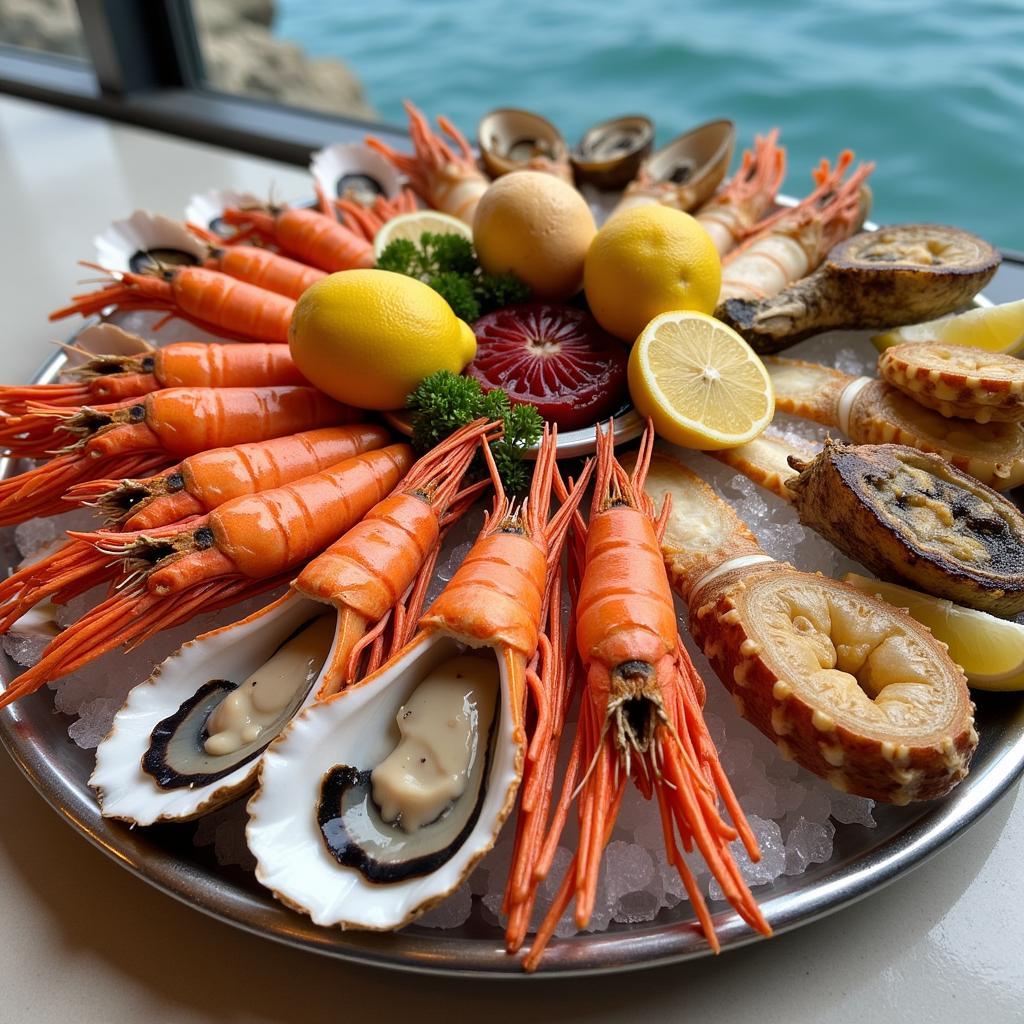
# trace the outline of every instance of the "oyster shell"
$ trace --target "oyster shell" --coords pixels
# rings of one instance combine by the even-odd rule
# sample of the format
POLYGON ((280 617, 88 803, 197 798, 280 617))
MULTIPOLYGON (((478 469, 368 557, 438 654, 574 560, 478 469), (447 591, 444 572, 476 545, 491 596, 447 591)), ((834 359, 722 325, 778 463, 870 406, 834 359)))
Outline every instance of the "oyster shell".
POLYGON ((651 152, 654 136, 653 122, 649 118, 639 115, 627 115, 604 121, 588 129, 572 152, 570 158, 578 182, 587 183, 604 190, 620 189, 635 178, 642 163, 651 152))
POLYGON ((208 245, 190 232, 183 223, 143 210, 136 210, 130 217, 115 221, 103 232, 94 239, 97 262, 107 270, 141 273, 158 265, 200 265, 208 255, 208 245))
POLYGON ((525 169, 547 171, 572 184, 572 173, 569 163, 568 146, 556 126, 538 114, 525 110, 510 108, 500 108, 486 113, 479 123, 477 134, 482 161, 488 173, 495 178, 515 170, 525 169))
POLYGON ((317 151, 311 156, 310 171, 315 181, 329 199, 349 199, 366 206, 370 206, 379 195, 390 200, 399 197, 403 184, 402 177, 390 162, 376 151, 361 143, 336 143, 317 151))
POLYGON ((1016 422, 1024 421, 1024 360, 971 347, 936 343, 904 343, 887 348, 878 359, 878 371, 881 377, 923 405, 938 410, 943 416, 970 419, 982 424, 994 420, 1016 422))
POLYGON ((223 222, 222 217, 225 208, 244 208, 265 209, 266 200, 250 192, 226 189, 213 189, 204 193, 192 195, 185 210, 185 220, 223 237, 228 237, 236 232, 236 228, 223 222))
POLYGON ((97 794, 103 815, 143 825, 197 817, 252 787, 264 749, 300 708, 313 700, 324 683, 324 666, 330 666, 334 644, 324 648, 315 672, 297 677, 295 689, 274 722, 230 754, 210 754, 200 742, 207 739, 210 717, 240 682, 261 668, 298 632, 333 610, 322 603, 291 593, 240 622, 214 630, 186 643, 160 665, 149 679, 133 688, 114 720, 111 731, 97 748, 96 765, 89 782, 97 794))
POLYGON ((736 138, 735 124, 729 120, 721 119, 705 123, 677 137, 653 153, 641 166, 636 178, 628 185, 616 211, 640 205, 659 203, 687 212, 705 203, 723 180, 731 160, 736 138))
POLYGON ((957 228, 931 224, 911 224, 886 227, 856 235, 833 247, 822 267, 776 295, 762 300, 726 299, 717 314, 742 334, 759 354, 779 351, 806 337, 830 329, 856 329, 900 326, 938 317, 963 307, 990 281, 1002 260, 997 250, 977 236, 957 228))
POLYGON ((248 844, 257 860, 256 877, 284 903, 308 914, 316 924, 389 931, 409 922, 453 892, 492 845, 514 802, 522 771, 523 749, 514 706, 526 666, 522 655, 508 649, 479 647, 482 656, 496 658, 500 683, 495 720, 486 739, 478 734, 477 743, 487 748, 482 785, 469 785, 436 820, 411 833, 385 821, 371 796, 367 773, 383 762, 401 741, 395 718, 430 672, 467 652, 467 645, 443 631, 421 633, 401 654, 364 681, 301 713, 266 752, 259 790, 249 802, 248 844))

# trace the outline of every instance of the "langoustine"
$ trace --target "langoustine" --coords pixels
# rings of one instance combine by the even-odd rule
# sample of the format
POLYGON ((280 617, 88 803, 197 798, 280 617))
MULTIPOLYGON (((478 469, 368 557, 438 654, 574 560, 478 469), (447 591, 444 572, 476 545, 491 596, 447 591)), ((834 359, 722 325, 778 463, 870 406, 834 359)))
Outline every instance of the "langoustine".
MULTIPOLYGON (((121 532, 152 530, 206 514, 230 499, 281 486, 335 465, 365 451, 386 446, 390 435, 385 428, 367 423, 307 431, 283 437, 199 452, 158 475, 142 479, 94 480, 72 487, 65 500, 99 508, 107 515, 106 529, 121 532)), ((121 573, 120 561, 84 540, 71 538, 54 551, 0 581, 0 633, 12 628, 20 617, 47 598, 59 605, 100 583, 117 578, 121 573)))
POLYGON ((409 132, 414 148, 414 155, 402 154, 375 137, 366 136, 366 144, 384 156, 401 172, 407 176, 415 192, 432 207, 472 225, 477 204, 490 183, 485 175, 478 168, 475 157, 467 139, 446 117, 438 116, 438 125, 451 141, 451 145, 432 130, 425 116, 408 100, 403 105, 409 118, 409 132))
POLYGON ((837 370, 810 362, 766 356, 763 361, 773 384, 777 410, 837 428, 855 442, 863 444, 904 444, 922 451, 936 453, 958 468, 998 491, 1005 491, 1024 482, 1024 427, 1017 423, 997 421, 980 424, 950 419, 922 405, 887 382, 867 377, 854 377, 837 370))
POLYGON ((686 468, 667 456, 656 455, 644 487, 656 501, 670 494, 672 503, 661 545, 671 584, 688 605, 690 631, 733 696, 740 713, 778 746, 781 752, 844 791, 897 805, 935 798, 949 791, 966 775, 978 740, 966 678, 937 639, 906 613, 839 581, 799 571, 766 555, 732 508, 686 468))
POLYGON ((479 492, 478 485, 458 490, 481 438, 497 426, 480 420, 459 430, 416 463, 398 488, 304 568, 285 595, 245 619, 203 635, 176 651, 150 679, 132 690, 97 753, 96 768, 91 779, 104 815, 144 825, 160 820, 179 820, 205 813, 253 785, 263 750, 304 705, 326 698, 370 672, 407 642, 419 616, 443 535, 479 492))
POLYGON ((553 431, 544 437, 528 497, 518 509, 504 497, 488 448, 484 447, 498 494, 478 538, 448 585, 421 620, 415 637, 374 674, 298 715, 264 754, 259 787, 249 804, 248 844, 257 859, 256 876, 277 898, 321 924, 373 930, 393 930, 414 919, 453 891, 490 848, 513 806, 524 763, 526 690, 547 684, 531 676, 565 532, 590 474, 586 471, 559 510, 548 519, 556 443, 553 431), (444 743, 451 729, 456 744, 444 743))
POLYGON ((411 447, 401 444, 361 453, 337 465, 281 487, 229 500, 204 516, 155 530, 129 533, 70 533, 73 538, 90 541, 110 556, 126 558, 127 578, 117 591, 53 639, 36 664, 13 680, 0 697, 0 708, 85 665, 118 646, 139 643, 162 630, 186 621, 202 610, 213 610, 285 583, 295 567, 320 552, 393 489, 412 463, 411 447))
MULTIPOLYGON (((317 427, 355 422, 356 412, 309 386, 253 388, 170 388, 119 403, 73 410, 54 410, 63 432, 76 439, 43 464, 0 482, 0 526, 66 510, 63 495, 73 484, 113 476, 140 476, 163 469, 184 457, 214 448, 277 437, 317 427)), ((46 450, 29 453, 44 457, 46 450)))
MULTIPOLYGON (((709 946, 719 949, 710 913, 681 851, 697 847, 735 910, 751 927, 765 935, 772 934, 728 848, 739 837, 752 860, 759 860, 758 846, 724 773, 702 715, 705 689, 682 645, 660 546, 668 520, 669 502, 658 519, 643 489, 655 437, 649 423, 631 476, 616 461, 612 431, 598 435, 598 462, 589 525, 578 516, 574 525, 578 564, 583 567, 573 621, 583 683, 578 731, 549 836, 535 853, 534 886, 548 871, 572 798, 577 795, 580 835, 577 851, 523 965, 535 970, 562 914, 575 896, 577 927, 586 928, 593 910, 601 859, 611 835, 629 776, 645 798, 658 800, 668 861, 678 870, 709 946), (731 825, 721 815, 719 800, 728 811, 731 825)), ((524 921, 510 944, 515 949, 523 940, 524 921)))
POLYGON ((109 271, 99 265, 86 262, 82 265, 105 272, 111 283, 95 291, 74 296, 70 304, 51 313, 50 320, 55 321, 74 315, 91 316, 113 307, 122 312, 137 310, 157 310, 166 314, 162 321, 178 317, 221 336, 248 341, 287 343, 289 326, 295 305, 295 300, 216 271, 194 266, 156 267, 144 273, 109 271))
POLYGON ((742 446, 709 454, 794 505, 801 523, 811 527, 841 550, 885 580, 894 580, 936 596, 1002 616, 1024 611, 1024 514, 1009 500, 936 455, 902 445, 849 445, 827 438, 819 453, 767 434, 742 446))
POLYGON ((98 355, 64 373, 70 380, 55 384, 0 386, 0 444, 12 452, 38 455, 62 444, 62 411, 135 399, 164 388, 300 386, 309 384, 293 363, 287 345, 254 343, 244 345, 197 342, 180 342, 157 348, 109 323, 100 327, 134 341, 142 353, 131 355, 98 355))
POLYGON ((723 259, 719 309, 730 299, 765 299, 778 293, 789 285, 814 271, 836 244, 860 229, 870 209, 870 192, 865 183, 874 167, 872 163, 860 165, 844 183, 843 179, 853 160, 853 152, 843 151, 834 168, 824 159, 814 173, 816 189, 795 207, 785 209, 757 225, 757 230, 723 259))
POLYGON ((779 130, 774 128, 767 136, 756 136, 753 150, 744 150, 739 169, 694 215, 710 236, 720 256, 724 257, 753 232, 757 230, 756 226, 771 210, 785 175, 786 167, 786 150, 777 145, 779 130))

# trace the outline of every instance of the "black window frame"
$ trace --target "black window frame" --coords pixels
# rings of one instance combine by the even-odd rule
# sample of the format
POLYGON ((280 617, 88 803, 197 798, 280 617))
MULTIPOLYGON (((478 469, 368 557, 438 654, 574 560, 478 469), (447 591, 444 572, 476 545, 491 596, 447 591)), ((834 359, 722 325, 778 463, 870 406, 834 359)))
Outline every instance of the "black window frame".
POLYGON ((88 60, 83 61, 0 44, 0 92, 109 118, 114 120, 301 166, 307 165, 312 152, 331 142, 360 141, 370 131, 406 148, 406 132, 391 125, 324 113, 272 102, 217 92, 205 84, 201 51, 190 0, 76 0, 88 60))

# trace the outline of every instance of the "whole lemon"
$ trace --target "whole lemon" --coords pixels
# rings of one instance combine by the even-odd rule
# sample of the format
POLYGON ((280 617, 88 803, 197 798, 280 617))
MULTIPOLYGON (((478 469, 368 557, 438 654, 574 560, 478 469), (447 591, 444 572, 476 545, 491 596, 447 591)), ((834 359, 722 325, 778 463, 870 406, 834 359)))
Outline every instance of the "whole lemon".
POLYGON ((626 209, 612 216, 596 234, 585 258, 584 289, 591 311, 603 328, 630 344, 656 315, 675 310, 691 310, 711 315, 716 307, 721 286, 721 262, 710 236, 696 219, 685 213, 657 204, 626 209))
POLYGON ((431 288, 414 278, 384 270, 366 269, 333 273, 309 288, 297 302, 289 330, 289 348, 298 370, 313 384, 337 400, 365 409, 389 410, 404 407, 406 396, 428 375, 443 368, 458 373, 475 357, 476 338, 468 325, 455 316, 447 302, 431 288))
POLYGON ((490 186, 478 202, 473 224, 473 243, 483 269, 491 274, 511 273, 529 285, 537 298, 564 299, 576 293, 582 284, 584 259, 596 232, 593 216, 585 200, 575 188, 551 174, 537 171, 516 171, 501 177, 490 186))

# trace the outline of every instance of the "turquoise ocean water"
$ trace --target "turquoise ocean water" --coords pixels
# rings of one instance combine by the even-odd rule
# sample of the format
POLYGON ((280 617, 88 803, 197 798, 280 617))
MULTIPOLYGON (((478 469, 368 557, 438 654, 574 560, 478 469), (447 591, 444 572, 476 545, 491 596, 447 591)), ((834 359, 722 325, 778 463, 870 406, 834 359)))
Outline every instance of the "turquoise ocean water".
POLYGON ((727 115, 738 123, 741 146, 772 126, 779 126, 790 157, 785 191, 798 195, 808 191, 810 168, 846 146, 876 163, 874 218, 884 222, 928 220, 958 224, 1006 247, 1024 251, 1024 2, 1020 0, 829 0, 696 6, 663 0, 472 0, 375 0, 369 3, 279 0, 275 31, 317 56, 339 56, 349 63, 364 83, 370 100, 387 122, 404 123, 401 98, 410 97, 429 114, 445 113, 472 137, 479 116, 497 105, 532 108, 556 122, 572 145, 588 125, 615 114, 639 112, 654 118, 660 142, 708 118, 727 115))

